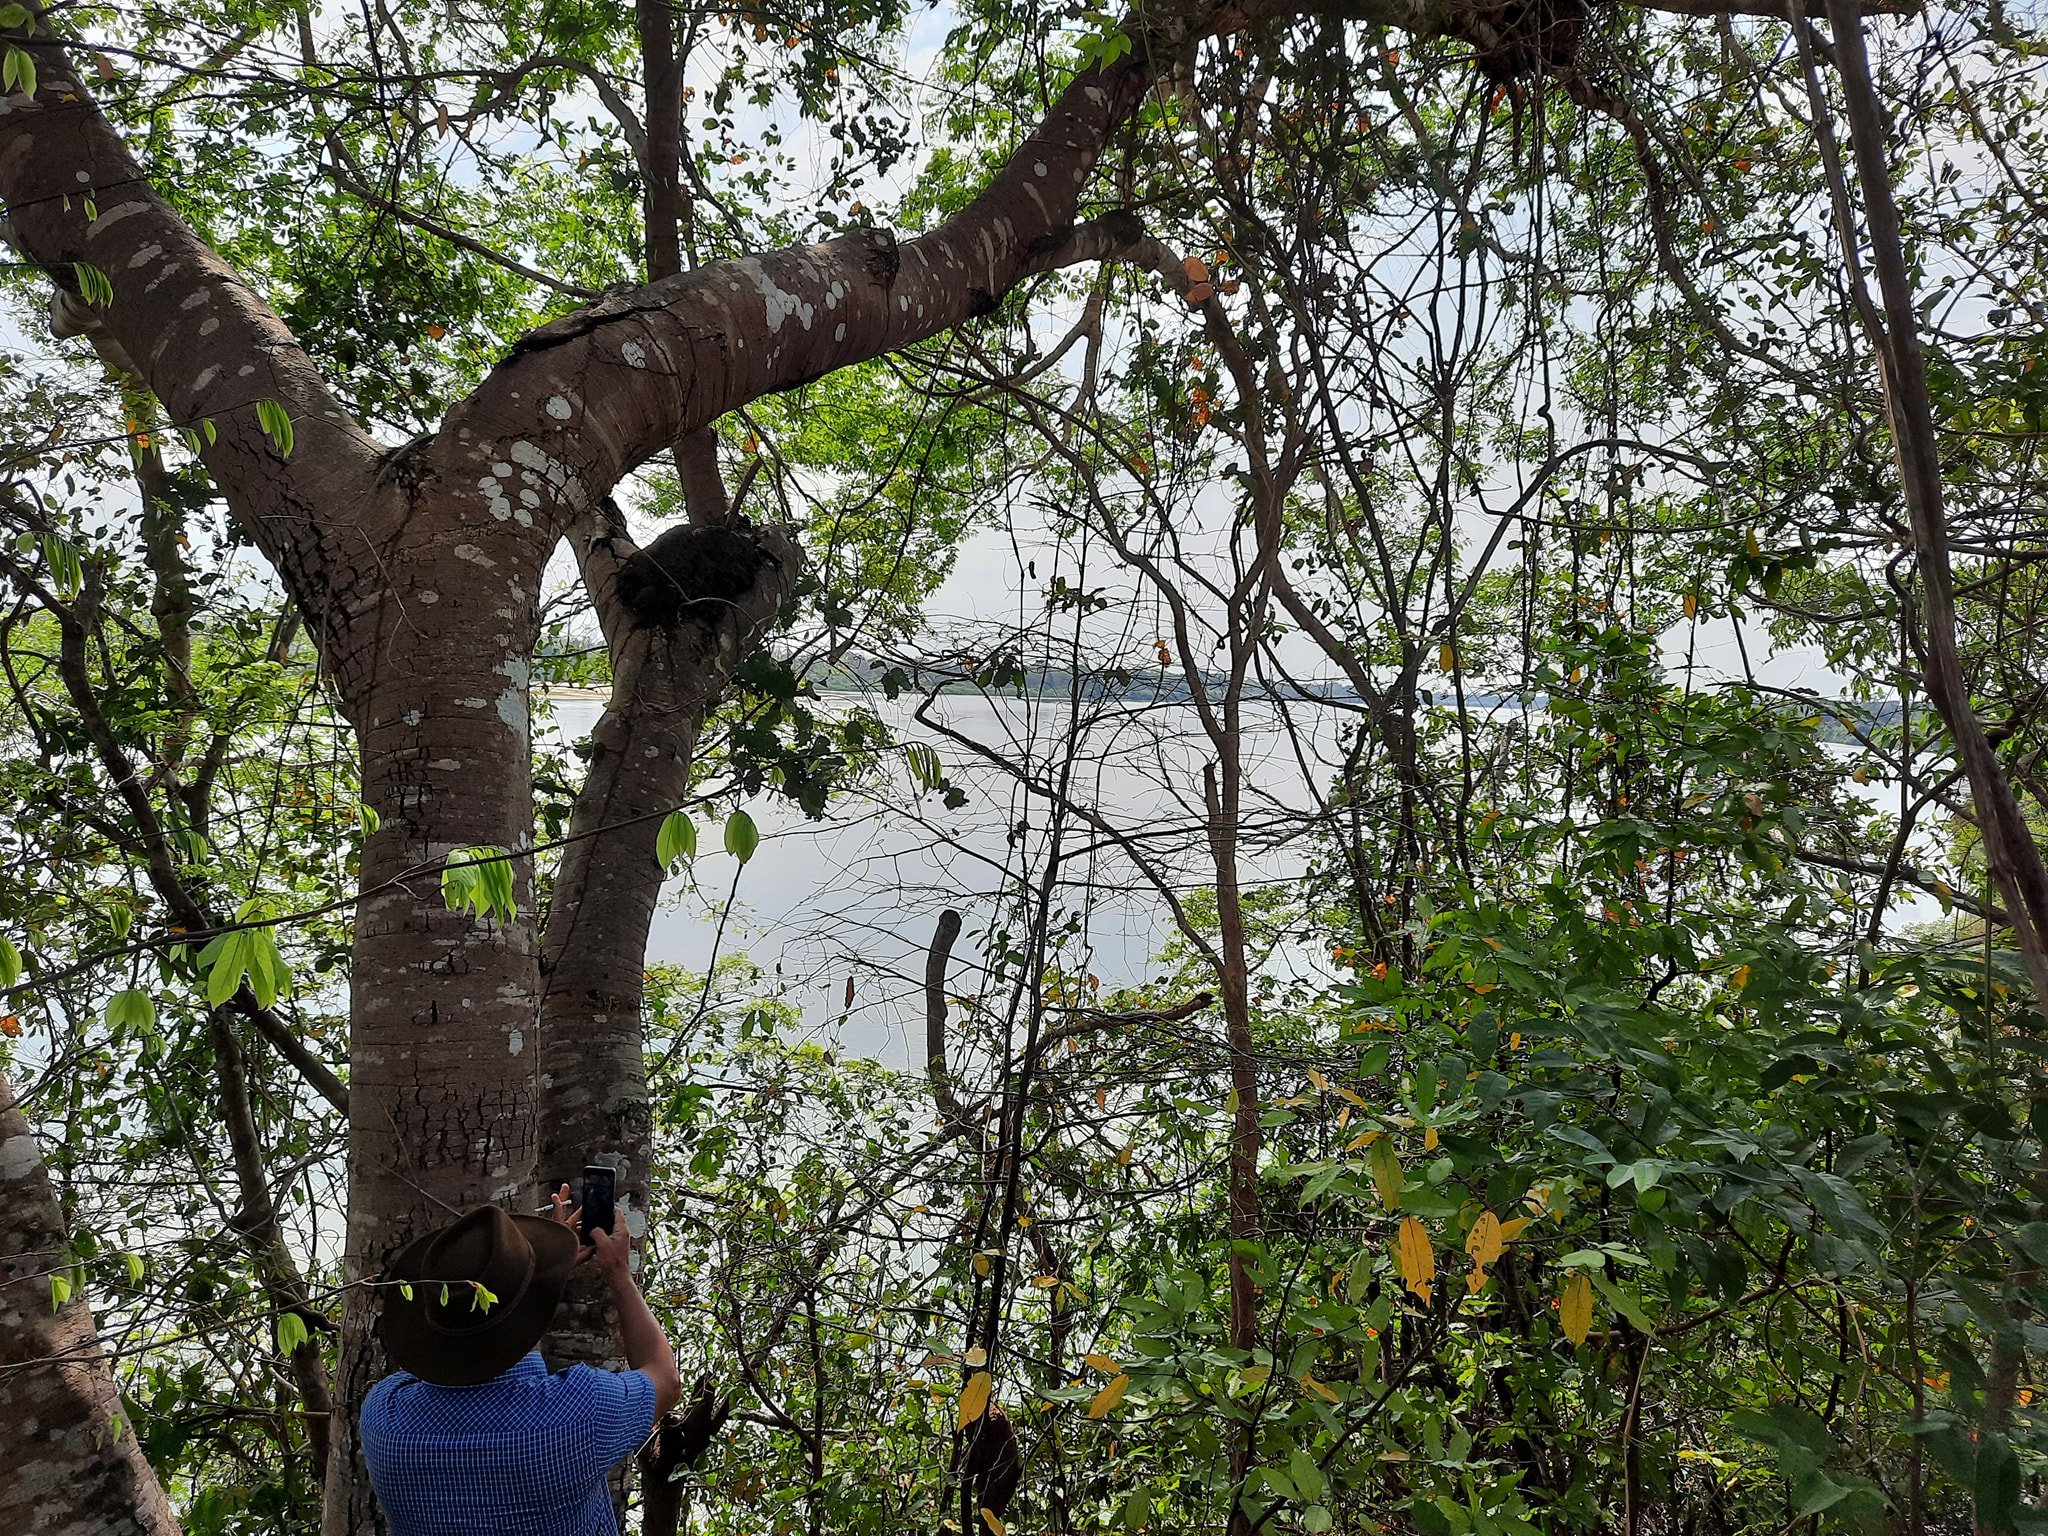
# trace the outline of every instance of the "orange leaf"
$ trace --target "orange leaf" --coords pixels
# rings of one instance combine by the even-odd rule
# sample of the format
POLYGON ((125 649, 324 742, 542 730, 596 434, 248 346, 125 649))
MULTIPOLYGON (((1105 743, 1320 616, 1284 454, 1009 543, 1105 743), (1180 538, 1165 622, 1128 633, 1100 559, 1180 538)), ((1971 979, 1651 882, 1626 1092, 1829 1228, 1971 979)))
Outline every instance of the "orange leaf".
POLYGON ((1589 1276, 1582 1270, 1575 1270, 1566 1284, 1559 1306, 1561 1327, 1573 1345, 1583 1344, 1590 1331, 1593 1307, 1593 1287, 1589 1276))
POLYGON ((988 1371, 976 1371, 969 1379, 961 1393, 958 1406, 958 1426, 961 1430, 980 1419, 986 1412, 992 1391, 992 1377, 988 1371))
POLYGON ((1433 1246, 1426 1229, 1417 1218, 1410 1216, 1403 1219, 1397 1234, 1395 1253, 1398 1268, 1404 1282, 1410 1290, 1426 1303, 1430 1297, 1431 1285, 1436 1274, 1436 1264, 1433 1246))
POLYGON ((1497 1261, 1504 1251, 1505 1237, 1503 1223, 1491 1210, 1481 1213, 1473 1225, 1465 1244, 1466 1250, 1477 1266, 1484 1267, 1497 1261))
POLYGON ((1119 1404, 1130 1384, 1129 1374, 1119 1374, 1101 1388, 1091 1400, 1086 1415, 1091 1418, 1103 1418, 1119 1404))

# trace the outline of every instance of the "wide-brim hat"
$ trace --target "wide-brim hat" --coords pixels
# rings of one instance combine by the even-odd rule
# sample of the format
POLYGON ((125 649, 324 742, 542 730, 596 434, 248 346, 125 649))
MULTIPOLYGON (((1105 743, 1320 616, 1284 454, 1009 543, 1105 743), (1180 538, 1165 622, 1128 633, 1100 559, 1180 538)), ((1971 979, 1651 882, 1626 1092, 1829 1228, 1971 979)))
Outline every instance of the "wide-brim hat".
POLYGON ((505 1372, 534 1347, 546 1333, 578 1257, 580 1243, 574 1228, 550 1218, 511 1214, 496 1206, 481 1206, 451 1224, 416 1239, 395 1256, 385 1271, 380 1332, 391 1363, 431 1383, 454 1386, 479 1384, 505 1372))

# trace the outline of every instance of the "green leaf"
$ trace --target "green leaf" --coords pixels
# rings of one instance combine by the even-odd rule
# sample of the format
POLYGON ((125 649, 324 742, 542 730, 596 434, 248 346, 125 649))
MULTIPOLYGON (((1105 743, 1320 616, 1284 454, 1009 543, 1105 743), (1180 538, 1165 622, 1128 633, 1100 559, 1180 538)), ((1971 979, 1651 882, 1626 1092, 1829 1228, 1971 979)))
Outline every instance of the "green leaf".
POLYGON ((23 974, 23 964, 21 956, 15 945, 4 936, 0 936, 0 987, 13 987, 23 974))
POLYGON ((309 1338, 309 1332, 303 1317, 294 1310, 280 1313, 276 1321, 277 1344, 281 1352, 288 1354, 295 1350, 309 1338))
POLYGON ((234 995, 247 971, 247 930, 237 930, 221 937, 207 980, 206 995, 209 1006, 221 1007, 234 995))
POLYGON ((37 91, 37 71, 33 57, 21 49, 10 46, 6 52, 4 64, 0 64, 0 89, 13 89, 17 87, 26 96, 33 97, 37 91))
POLYGON ((273 929, 265 928, 247 930, 245 950, 247 967, 252 989, 259 1004, 266 1008, 272 1007, 279 997, 290 993, 291 971, 276 944, 273 929))
POLYGON ((126 989, 114 994, 106 1004, 105 1017, 109 1027, 119 1032, 152 1030, 155 1024, 156 1012, 153 1000, 147 991, 140 989, 126 989))
POLYGON ((656 853, 658 863, 665 869, 671 867, 678 858, 694 858, 698 845, 697 830, 691 818, 683 811, 677 810, 670 813, 663 821, 658 832, 656 853))
POLYGON ((131 1252, 124 1255, 128 1274, 131 1285, 139 1285, 145 1274, 145 1263, 140 1255, 131 1252))
POLYGON ((75 1291, 73 1281, 68 1271, 59 1271, 51 1274, 49 1279, 53 1311, 60 1309, 69 1301, 75 1291))
POLYGON ((276 400, 266 399, 255 402, 260 427, 273 440, 282 456, 288 457, 292 452, 294 440, 293 424, 285 406, 276 400))
POLYGON ((453 855, 442 873, 443 900, 450 910, 470 910, 481 916, 510 920, 517 911, 511 864, 505 850, 481 844, 453 855))
POLYGON ((759 833, 754 821, 744 810, 736 810, 726 822, 724 830, 724 844, 726 851, 734 855, 743 865, 751 859, 759 844, 759 833))
POLYGON ((0 29, 16 30, 27 27, 30 14, 25 7, 17 3, 11 3, 0 6, 0 29))
POLYGON ((1986 1432, 1979 1443, 1973 1492, 1978 1529, 1992 1531, 2013 1530, 2019 1510, 2021 1490, 2021 1468, 2012 1447, 2004 1436, 1986 1432))
POLYGON ((374 835, 381 828, 381 818, 378 812, 366 804, 359 804, 357 809, 359 828, 364 836, 374 835))
POLYGON ((87 303, 104 308, 114 301, 114 292, 111 280, 104 271, 88 263, 74 262, 73 271, 80 295, 87 303))

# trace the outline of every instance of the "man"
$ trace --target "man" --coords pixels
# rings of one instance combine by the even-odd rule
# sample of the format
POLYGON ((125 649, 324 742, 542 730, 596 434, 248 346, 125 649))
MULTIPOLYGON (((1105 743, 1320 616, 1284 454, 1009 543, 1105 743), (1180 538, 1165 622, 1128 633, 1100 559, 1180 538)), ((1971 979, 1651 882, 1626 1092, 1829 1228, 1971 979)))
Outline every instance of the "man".
MULTIPOLYGON (((566 1184, 553 1198, 553 1219, 482 1207, 408 1245, 389 1266, 380 1326, 387 1354, 398 1370, 371 1389, 361 1413, 361 1444, 373 1486, 394 1536, 619 1536, 606 1479, 610 1469, 634 1451, 681 1398, 676 1358, 630 1272, 628 1239, 597 1228, 581 1243, 566 1184), (612 1291, 628 1370, 615 1372, 579 1365, 551 1375, 536 1349, 577 1264, 593 1257, 612 1291)), ((691 1413, 712 1412, 707 1392, 691 1413)))

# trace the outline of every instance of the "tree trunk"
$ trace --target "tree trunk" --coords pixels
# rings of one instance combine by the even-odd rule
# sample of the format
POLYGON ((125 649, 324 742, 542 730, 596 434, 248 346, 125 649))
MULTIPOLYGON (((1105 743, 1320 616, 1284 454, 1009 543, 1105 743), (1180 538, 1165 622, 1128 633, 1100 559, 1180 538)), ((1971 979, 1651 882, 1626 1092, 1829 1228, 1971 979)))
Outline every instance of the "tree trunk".
POLYGON ((358 1451, 355 1416, 368 1389, 384 1374, 372 1281, 404 1241, 481 1203, 534 1204, 538 972, 530 854, 510 861, 517 912, 509 918, 449 910, 441 890, 441 866, 478 846, 517 851, 531 846, 531 803, 528 676, 542 540, 511 550, 493 510, 519 489, 517 475, 504 475, 496 500, 434 504, 408 521, 383 565, 393 578, 393 597, 355 627, 377 637, 373 653, 339 658, 361 751, 363 798, 379 820, 364 847, 352 974, 347 1292, 323 1531, 338 1536, 381 1528, 358 1451))
MULTIPOLYGON (((637 623, 612 598, 611 586, 623 541, 617 532, 578 539, 586 579, 603 615, 613 659, 613 691, 591 736, 589 768, 575 805, 544 931, 539 1070, 542 1084, 538 1173, 543 1188, 574 1180, 586 1163, 613 1164, 618 1170, 619 1208, 636 1243, 645 1233, 652 1145, 644 1057, 643 978, 651 919, 667 873, 655 856, 661 823, 687 796, 694 750, 701 723, 740 660, 752 653, 777 617, 802 568, 802 552, 785 530, 768 528, 754 535, 772 557, 753 589, 709 619, 686 618, 672 631, 637 623)), ((601 1285, 578 1284, 551 1337, 551 1351, 562 1360, 601 1363, 615 1351, 601 1285)))
MULTIPOLYGON (((1968 781, 1991 880, 2005 899, 2014 935, 2043 1010, 2048 1012, 2048 868, 1974 708, 1958 651, 1954 590, 1940 462, 1915 303, 1886 152, 1886 127, 1873 86, 1857 0, 1827 0, 1870 247, 1885 316, 1865 315, 1878 351, 1902 493, 1909 513, 1923 598, 1929 697, 1947 728, 1968 781)), ((1846 253, 1853 262, 1853 231, 1843 230, 1846 253)))
POLYGON ((160 1483, 140 1452, 75 1269, 70 1267, 65 1224, 40 1149, 5 1077, 0 1075, 0 1422, 9 1426, 8 1471, 0 1480, 0 1532, 53 1536, 176 1536, 177 1528, 160 1483), (53 1306, 52 1276, 61 1272, 76 1286, 61 1305, 53 1306))

